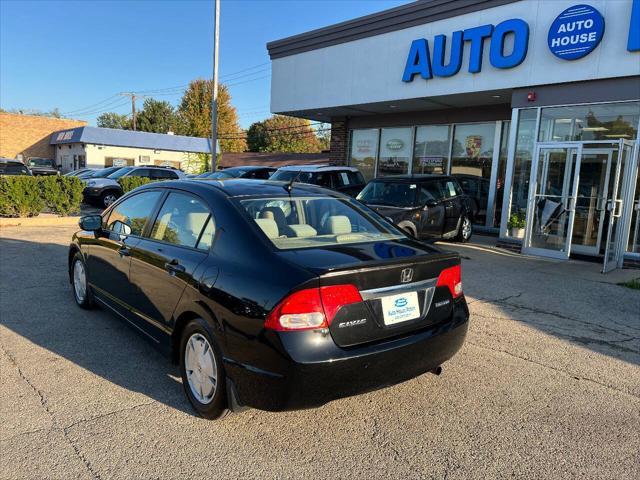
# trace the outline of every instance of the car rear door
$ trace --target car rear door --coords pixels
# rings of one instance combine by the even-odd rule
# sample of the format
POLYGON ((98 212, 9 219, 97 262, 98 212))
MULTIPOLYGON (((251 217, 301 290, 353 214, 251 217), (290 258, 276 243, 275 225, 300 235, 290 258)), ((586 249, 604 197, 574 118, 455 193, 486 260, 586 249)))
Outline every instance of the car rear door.
POLYGON ((119 313, 126 315, 133 300, 129 276, 132 250, 141 240, 145 227, 162 195, 162 191, 152 190, 132 195, 120 202, 105 214, 103 218, 103 228, 89 245, 87 263, 89 281, 98 298, 108 303, 110 307, 117 309, 119 313))
POLYGON ((177 190, 169 190, 146 237, 141 239, 132 251, 130 277, 135 296, 133 304, 134 313, 151 325, 162 330, 171 325, 173 313, 187 284, 197 284, 197 268, 207 256, 214 232, 214 220, 209 209, 204 201, 189 193, 177 190))

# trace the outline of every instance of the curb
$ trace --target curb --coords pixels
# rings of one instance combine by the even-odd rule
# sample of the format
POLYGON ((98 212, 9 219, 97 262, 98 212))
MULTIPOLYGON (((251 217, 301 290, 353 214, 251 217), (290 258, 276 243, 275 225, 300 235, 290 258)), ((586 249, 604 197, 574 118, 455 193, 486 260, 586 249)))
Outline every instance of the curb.
POLYGON ((16 218, 0 218, 0 228, 13 227, 31 227, 58 226, 56 227, 65 226, 77 226, 81 216, 74 216, 60 217, 51 215, 53 216, 22 217, 16 218))

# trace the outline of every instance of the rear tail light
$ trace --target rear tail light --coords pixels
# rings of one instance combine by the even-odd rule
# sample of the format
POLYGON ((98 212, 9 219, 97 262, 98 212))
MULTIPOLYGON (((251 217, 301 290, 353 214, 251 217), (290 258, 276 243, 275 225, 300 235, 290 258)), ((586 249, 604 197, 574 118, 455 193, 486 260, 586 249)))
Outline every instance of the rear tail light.
POLYGON ((436 286, 444 286, 448 287, 450 291, 453 298, 456 298, 462 295, 463 291, 462 289, 461 274, 461 265, 456 265, 442 270, 438 278, 436 286))
POLYGON ((357 288, 353 285, 346 284, 307 289, 295 292, 290 295, 280 302, 267 317, 265 323, 265 328, 280 331, 303 330, 309 329, 328 328, 339 309, 348 304, 361 302, 362 298, 357 288))

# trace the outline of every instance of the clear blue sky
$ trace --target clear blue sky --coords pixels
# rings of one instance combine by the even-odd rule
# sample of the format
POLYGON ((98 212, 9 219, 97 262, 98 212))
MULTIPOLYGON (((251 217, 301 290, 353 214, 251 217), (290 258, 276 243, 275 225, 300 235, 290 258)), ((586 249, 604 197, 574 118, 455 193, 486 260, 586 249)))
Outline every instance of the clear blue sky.
MULTIPOLYGON (((212 37, 213 1, 14 1, 0 0, 0 106, 5 109, 33 109, 47 111, 57 107, 62 112, 77 112, 69 117, 88 120, 91 125, 102 111, 130 112, 130 105, 121 97, 108 98, 122 91, 157 90, 155 98, 177 103, 180 97, 179 89, 168 88, 185 85, 194 78, 210 78, 212 74, 212 37)), ((269 116, 270 66, 266 46, 267 42, 396 6, 408 2, 404 0, 221 0, 220 59, 219 73, 222 81, 229 85, 243 127, 269 116)))

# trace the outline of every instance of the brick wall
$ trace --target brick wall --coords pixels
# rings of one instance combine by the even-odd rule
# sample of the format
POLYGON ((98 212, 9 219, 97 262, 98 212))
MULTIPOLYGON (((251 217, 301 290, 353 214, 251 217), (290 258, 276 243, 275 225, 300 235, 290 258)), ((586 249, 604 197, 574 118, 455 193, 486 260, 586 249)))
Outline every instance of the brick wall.
POLYGON ((50 137, 53 132, 86 125, 86 121, 63 119, 39 116, 5 113, 0 113, 0 157, 15 158, 18 154, 22 154, 24 158, 33 157, 55 158, 55 152, 53 146, 49 145, 50 137))
POLYGON ((346 165, 347 161, 348 135, 347 119, 343 117, 333 117, 331 123, 331 133, 330 152, 329 156, 331 162, 341 165, 346 165))

